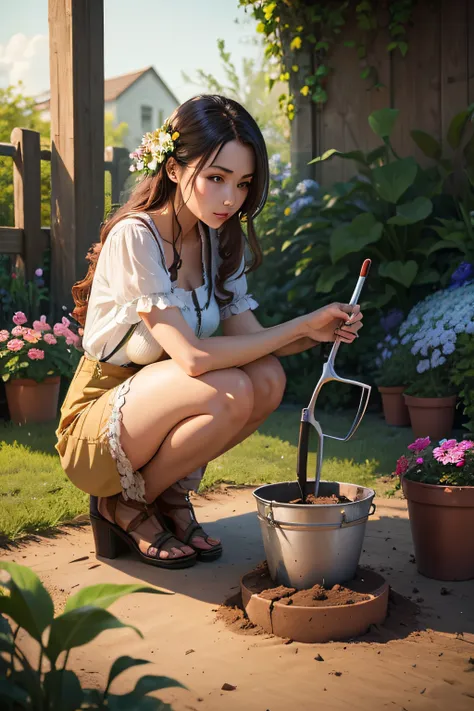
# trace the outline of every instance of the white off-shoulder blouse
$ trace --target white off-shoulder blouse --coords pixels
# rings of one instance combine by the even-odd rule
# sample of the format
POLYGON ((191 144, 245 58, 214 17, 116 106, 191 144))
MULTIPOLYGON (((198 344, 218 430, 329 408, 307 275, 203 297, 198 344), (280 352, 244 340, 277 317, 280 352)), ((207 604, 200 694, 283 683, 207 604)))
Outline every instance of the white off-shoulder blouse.
MULTIPOLYGON (((225 281, 225 288, 233 293, 232 302, 222 307, 216 302, 215 281, 221 261, 218 252, 218 235, 216 230, 210 229, 211 258, 211 274, 208 269, 209 260, 205 259, 205 234, 202 225, 198 223, 202 243, 203 269, 204 283, 194 291, 202 310, 206 304, 210 293, 209 307, 201 312, 201 324, 198 330, 198 319, 193 299, 193 292, 174 285, 171 281, 170 273, 163 263, 163 242, 151 217, 145 213, 136 213, 149 224, 149 229, 139 220, 132 216, 125 218, 115 225, 104 244, 98 259, 89 300, 83 339, 83 349, 91 356, 100 360, 108 356, 126 335, 131 325, 140 323, 139 312, 149 313, 154 305, 160 308, 178 307, 188 324, 200 338, 209 337, 216 331, 221 320, 258 307, 258 303, 247 292, 247 280, 243 272, 244 258, 238 271, 225 281), (208 290, 209 279, 212 279, 211 291, 208 290)), ((124 365, 130 362, 124 346, 110 358, 109 362, 118 365, 124 365)))

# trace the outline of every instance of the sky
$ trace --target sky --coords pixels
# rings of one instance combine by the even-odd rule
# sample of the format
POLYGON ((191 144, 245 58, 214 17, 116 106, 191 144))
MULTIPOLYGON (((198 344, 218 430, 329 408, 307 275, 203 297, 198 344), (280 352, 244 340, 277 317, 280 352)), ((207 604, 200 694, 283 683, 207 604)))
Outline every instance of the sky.
MULTIPOLYGON (((259 58, 260 52, 253 42, 256 36, 255 21, 238 6, 237 0, 104 0, 104 56, 105 78, 127 73, 152 65, 181 102, 198 92, 203 86, 186 84, 181 74, 182 70, 193 78, 197 68, 212 74, 222 83, 224 79, 217 48, 217 39, 223 38, 239 75, 244 57, 259 58)), ((25 94, 37 96, 49 89, 48 29, 48 0, 8 0, 2 5, 0 31, 0 88, 23 80, 25 94)))

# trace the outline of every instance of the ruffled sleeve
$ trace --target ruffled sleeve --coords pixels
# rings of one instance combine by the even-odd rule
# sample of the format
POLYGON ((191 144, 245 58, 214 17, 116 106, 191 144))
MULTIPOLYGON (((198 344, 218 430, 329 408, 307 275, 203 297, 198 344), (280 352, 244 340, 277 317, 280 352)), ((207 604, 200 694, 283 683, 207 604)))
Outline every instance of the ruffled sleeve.
POLYGON ((109 252, 106 264, 106 276, 114 300, 117 306, 115 321, 120 324, 134 324, 140 321, 139 312, 149 313, 154 305, 163 310, 172 306, 185 310, 186 304, 174 293, 169 275, 163 263, 160 249, 152 233, 143 225, 131 222, 123 221, 109 236, 106 242, 109 252))
POLYGON ((231 316, 236 315, 248 310, 255 310, 259 305, 252 295, 247 293, 247 279, 244 272, 245 264, 245 258, 243 256, 239 270, 224 282, 225 289, 233 293, 232 301, 220 307, 220 314, 221 320, 225 320, 231 316))

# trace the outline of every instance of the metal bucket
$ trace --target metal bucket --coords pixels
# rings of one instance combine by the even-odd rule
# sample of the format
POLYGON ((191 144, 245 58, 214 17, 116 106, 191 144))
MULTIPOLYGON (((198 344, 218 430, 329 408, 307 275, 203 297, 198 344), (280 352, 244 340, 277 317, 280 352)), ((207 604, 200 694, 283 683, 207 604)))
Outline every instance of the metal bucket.
MULTIPOLYGON (((367 519, 375 512, 374 490, 353 484, 320 481, 319 496, 346 496, 351 503, 338 504, 308 505, 286 503, 300 497, 298 482, 288 482, 265 485, 256 489, 253 493, 257 501, 258 514, 269 571, 275 583, 299 589, 307 589, 318 583, 327 587, 352 579, 356 572, 361 553, 367 519)), ((314 490, 314 482, 307 481, 307 492, 314 490)))

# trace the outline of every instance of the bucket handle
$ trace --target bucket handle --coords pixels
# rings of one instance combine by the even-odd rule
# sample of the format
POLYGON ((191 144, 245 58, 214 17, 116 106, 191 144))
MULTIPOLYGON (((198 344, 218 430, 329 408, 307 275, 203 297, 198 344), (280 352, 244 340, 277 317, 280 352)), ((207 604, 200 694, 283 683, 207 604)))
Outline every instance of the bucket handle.
POLYGON ((259 520, 267 522, 271 527, 283 527, 292 530, 303 530, 309 528, 323 528, 330 529, 345 528, 360 524, 364 522, 376 512, 376 505, 372 502, 368 514, 360 518, 347 522, 344 509, 342 512, 342 518, 340 523, 336 523, 332 522, 328 523, 292 523, 275 520, 273 512, 272 502, 264 504, 265 516, 258 515, 259 520))

